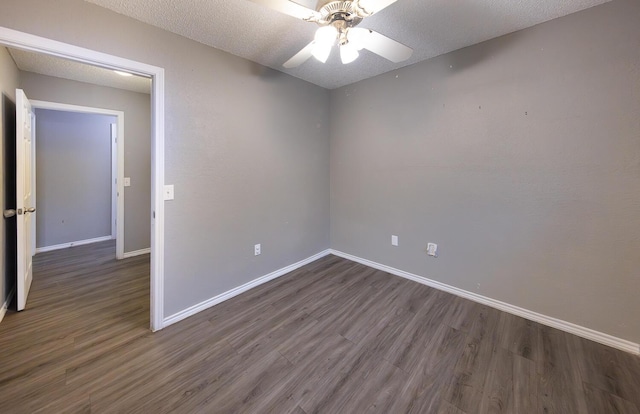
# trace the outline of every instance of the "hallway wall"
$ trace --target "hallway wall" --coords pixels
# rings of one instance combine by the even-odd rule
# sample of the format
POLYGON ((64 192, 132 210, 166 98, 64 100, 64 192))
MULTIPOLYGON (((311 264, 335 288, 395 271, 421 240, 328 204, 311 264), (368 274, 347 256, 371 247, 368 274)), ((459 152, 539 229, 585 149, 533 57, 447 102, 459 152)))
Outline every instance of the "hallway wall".
POLYGON ((36 109, 36 178, 37 202, 36 225, 36 246, 40 248, 103 237, 110 237, 112 232, 112 173, 111 150, 111 124, 118 122, 115 116, 57 111, 53 110, 36 109))

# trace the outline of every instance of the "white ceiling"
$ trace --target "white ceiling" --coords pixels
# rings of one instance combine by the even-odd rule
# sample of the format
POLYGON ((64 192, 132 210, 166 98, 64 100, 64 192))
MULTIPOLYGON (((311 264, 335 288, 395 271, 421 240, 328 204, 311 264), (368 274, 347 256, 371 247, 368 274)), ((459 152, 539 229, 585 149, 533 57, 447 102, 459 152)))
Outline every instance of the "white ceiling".
POLYGON ((142 93, 149 94, 151 89, 151 82, 150 78, 136 76, 124 77, 111 70, 40 53, 36 53, 22 50, 8 48, 9 52, 13 58, 18 68, 23 71, 94 84, 132 91, 142 93))
POLYGON ((365 19, 359 26, 375 30, 414 49, 414 55, 407 61, 396 64, 363 50, 360 58, 349 65, 342 65, 335 49, 327 63, 323 64, 312 58, 298 68, 286 69, 281 65, 311 41, 318 26, 280 13, 246 0, 85 0, 125 15, 286 73, 329 89, 340 87, 449 52, 610 1, 606 0, 400 0, 376 14, 365 19))

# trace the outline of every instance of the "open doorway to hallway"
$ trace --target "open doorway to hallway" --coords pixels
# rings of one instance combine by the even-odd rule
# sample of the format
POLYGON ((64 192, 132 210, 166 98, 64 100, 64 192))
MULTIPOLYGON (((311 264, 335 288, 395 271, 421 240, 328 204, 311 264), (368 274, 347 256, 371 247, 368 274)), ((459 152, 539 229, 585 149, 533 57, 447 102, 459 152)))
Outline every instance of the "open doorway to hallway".
MULTIPOLYGON (((122 233, 117 235, 124 252, 118 256, 130 258, 121 262, 115 262, 116 244, 113 240, 111 184, 113 179, 112 172, 111 125, 115 119, 102 119, 107 132, 104 148, 86 146, 93 138, 92 133, 55 130, 65 122, 74 127, 85 126, 85 120, 75 119, 80 114, 46 110, 36 110, 37 133, 42 139, 36 139, 41 151, 36 151, 36 160, 46 161, 35 166, 36 191, 40 196, 36 212, 40 216, 36 230, 36 242, 30 254, 39 253, 34 256, 32 297, 60 296, 48 289, 52 284, 65 292, 57 299, 72 298, 78 304, 93 300, 91 290, 82 287, 91 286, 102 289, 101 294, 111 293, 113 301, 124 295, 118 289, 130 289, 129 281, 123 285, 118 283, 121 274, 127 279, 127 265, 142 269, 145 281, 136 285, 136 294, 143 293, 136 302, 136 309, 146 309, 141 320, 143 328, 149 326, 149 286, 151 234, 151 212, 149 208, 151 197, 151 81, 147 78, 137 79, 137 91, 127 87, 120 79, 130 78, 136 82, 136 76, 123 77, 109 70, 25 51, 4 49, 12 62, 2 64, 14 65, 19 74, 17 87, 24 89, 33 102, 54 102, 66 105, 85 105, 111 109, 129 115, 126 126, 120 125, 129 139, 124 141, 130 145, 122 151, 131 165, 122 165, 130 184, 125 191, 123 180, 116 191, 119 200, 127 199, 123 206, 122 233), (102 209, 106 214, 93 214, 102 209), (100 172, 93 167, 103 166, 100 172), (146 85, 142 92, 140 84, 146 85), (112 85, 110 79, 116 79, 112 85)), ((15 319, 24 319, 22 315, 15 315, 15 319)), ((38 313, 44 310, 36 304, 38 313)), ((100 123, 94 119, 91 123, 100 123)))
MULTIPOLYGON (((165 181, 164 177, 165 143, 165 73, 164 68, 139 61, 125 58, 93 50, 15 30, 0 26, 0 45, 41 53, 48 56, 62 57, 74 62, 82 62, 93 66, 137 74, 151 79, 151 144, 151 207, 150 292, 150 327, 153 332, 165 327, 164 308, 164 223, 165 181)), ((0 285, 3 300, 7 298, 3 284, 0 285)), ((0 84, 2 95, 6 95, 5 85, 0 84)), ((18 74, 12 79, 18 84, 18 74)), ((0 245, 5 241, 0 237, 0 245)), ((0 82, 4 83, 6 79, 2 78, 0 82)), ((4 226, 0 224, 4 234, 4 226)))

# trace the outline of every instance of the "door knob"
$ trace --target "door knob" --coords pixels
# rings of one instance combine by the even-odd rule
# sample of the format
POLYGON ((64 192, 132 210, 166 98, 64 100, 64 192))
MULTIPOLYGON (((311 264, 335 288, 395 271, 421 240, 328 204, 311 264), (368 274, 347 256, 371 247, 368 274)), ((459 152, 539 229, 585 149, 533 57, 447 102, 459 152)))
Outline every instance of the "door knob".
POLYGON ((3 214, 4 218, 10 218, 16 215, 16 210, 12 209, 6 209, 8 210, 4 210, 3 214))
POLYGON ((35 207, 30 207, 32 208, 27 208, 25 211, 28 213, 33 213, 37 210, 36 209, 35 207))

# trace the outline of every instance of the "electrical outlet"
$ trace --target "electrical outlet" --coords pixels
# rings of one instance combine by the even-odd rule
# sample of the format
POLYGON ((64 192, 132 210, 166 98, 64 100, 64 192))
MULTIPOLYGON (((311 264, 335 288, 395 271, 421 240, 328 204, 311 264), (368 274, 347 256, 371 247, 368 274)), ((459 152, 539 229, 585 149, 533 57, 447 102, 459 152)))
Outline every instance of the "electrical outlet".
POLYGON ((394 235, 392 235, 391 238, 391 244, 394 246, 398 246, 398 236, 394 235))
POLYGON ((437 248, 438 248, 437 244, 433 243, 429 243, 428 242, 426 251, 429 256, 437 257, 437 248))
POLYGON ((261 244, 255 244, 254 249, 254 255, 257 256, 261 254, 261 244))
POLYGON ((131 178, 129 177, 124 177, 123 183, 124 187, 129 187, 131 184, 131 178))

